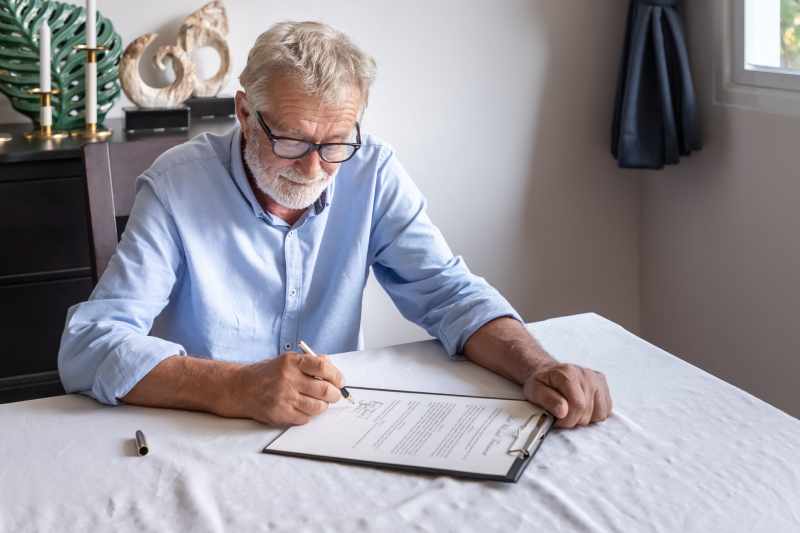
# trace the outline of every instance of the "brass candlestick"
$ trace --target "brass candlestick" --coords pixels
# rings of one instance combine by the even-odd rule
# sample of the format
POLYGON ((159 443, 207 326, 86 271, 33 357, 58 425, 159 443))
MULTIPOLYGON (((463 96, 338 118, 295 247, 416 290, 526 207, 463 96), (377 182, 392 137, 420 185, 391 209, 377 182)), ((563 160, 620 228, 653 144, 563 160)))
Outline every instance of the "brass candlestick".
POLYGON ((24 138, 28 140, 60 140, 67 137, 68 133, 52 130, 52 114, 51 95, 59 93, 58 89, 53 89, 49 91, 44 91, 39 88, 29 90, 29 94, 38 94, 40 98, 40 127, 38 131, 25 132, 24 138))
POLYGON ((92 46, 81 44, 74 47, 77 50, 86 52, 85 75, 86 100, 85 111, 86 120, 84 129, 70 132, 70 136, 79 137, 89 141, 102 141, 111 137, 112 132, 98 126, 96 117, 97 107, 97 54, 108 49, 103 46, 92 46), (94 94, 89 90, 90 86, 94 88, 94 94), (91 100, 88 99, 92 96, 91 100))

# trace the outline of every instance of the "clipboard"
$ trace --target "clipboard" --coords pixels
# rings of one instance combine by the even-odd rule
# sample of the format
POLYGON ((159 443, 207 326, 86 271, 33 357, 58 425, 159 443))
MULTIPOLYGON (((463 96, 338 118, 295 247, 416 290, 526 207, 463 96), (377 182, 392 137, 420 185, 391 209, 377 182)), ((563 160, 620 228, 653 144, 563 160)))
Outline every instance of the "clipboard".
MULTIPOLYGON (((516 427, 513 441, 505 448, 505 453, 516 457, 505 472, 495 473, 478 472, 467 469, 445 468, 415 465, 384 460, 369 460, 332 454, 310 453, 293 449, 277 449, 274 445, 290 432, 306 426, 298 426, 287 428, 274 438, 262 449, 263 453, 342 463, 435 475, 442 475, 463 478, 516 483, 534 457, 553 425, 555 420, 551 414, 539 409, 540 413, 531 414, 524 423, 516 427)), ((431 395, 444 398, 449 397, 483 400, 498 400, 504 402, 518 402, 527 406, 533 406, 526 400, 453 394, 444 394, 416 391, 347 386, 356 398, 359 398, 358 391, 379 391, 387 393, 401 393, 405 395, 431 395)))

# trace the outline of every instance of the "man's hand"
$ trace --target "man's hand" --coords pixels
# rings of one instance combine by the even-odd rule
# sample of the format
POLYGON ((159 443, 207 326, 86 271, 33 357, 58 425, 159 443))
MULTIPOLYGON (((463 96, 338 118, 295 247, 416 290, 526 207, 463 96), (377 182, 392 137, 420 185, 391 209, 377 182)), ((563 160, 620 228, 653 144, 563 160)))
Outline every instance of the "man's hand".
POLYGON ((575 365, 554 362, 539 367, 525 380, 522 391, 528 400, 544 408, 557 418, 556 427, 567 428, 582 426, 607 419, 612 410, 612 402, 605 376, 599 372, 575 365))
POLYGON ((543 349, 522 324, 513 318, 501 317, 485 324, 469 338, 464 348, 465 355, 473 361, 522 385, 524 396, 531 402, 544 408, 557 418, 556 427, 572 428, 607 419, 612 410, 612 402, 605 376, 599 372, 575 365, 559 363, 543 349))
POLYGON ((326 410, 330 404, 341 400, 340 388, 343 382, 341 372, 324 356, 317 357, 293 352, 285 352, 277 358, 242 366, 238 371, 230 399, 230 406, 233 416, 250 418, 266 424, 278 426, 299 425, 307 423, 312 417, 320 414, 326 410))

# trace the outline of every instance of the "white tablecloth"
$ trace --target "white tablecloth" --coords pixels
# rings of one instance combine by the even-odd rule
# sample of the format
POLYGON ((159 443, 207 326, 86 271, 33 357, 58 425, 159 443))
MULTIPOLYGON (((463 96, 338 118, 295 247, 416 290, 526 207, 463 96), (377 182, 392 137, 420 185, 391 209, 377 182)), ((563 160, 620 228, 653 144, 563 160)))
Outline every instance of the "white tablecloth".
MULTIPOLYGON (((126 406, 104 407, 87 398, 75 395, 0 405, 0 531, 369 531, 697 531, 800 532, 800 421, 653 346, 596 314, 585 314, 541 322, 529 326, 545 347, 559 359, 596 368, 607 375, 616 409, 607 421, 582 429, 552 431, 517 485, 432 477, 258 453, 277 432, 254 422, 222 419, 206 414, 126 406), (152 454, 136 457, 131 439, 137 427, 146 432, 152 454)), ((350 385, 517 397, 520 388, 470 363, 449 361, 437 343, 431 341, 334 356, 350 385)))

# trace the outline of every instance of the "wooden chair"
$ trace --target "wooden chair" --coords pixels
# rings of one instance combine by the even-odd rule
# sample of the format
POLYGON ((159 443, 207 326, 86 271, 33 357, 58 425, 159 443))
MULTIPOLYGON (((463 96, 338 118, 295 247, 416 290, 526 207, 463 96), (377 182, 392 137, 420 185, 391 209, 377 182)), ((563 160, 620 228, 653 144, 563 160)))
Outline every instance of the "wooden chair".
POLYGON ((160 136, 123 143, 88 143, 82 148, 86 179, 86 188, 90 225, 90 240, 93 258, 92 268, 95 284, 99 279, 113 254, 132 208, 135 194, 134 184, 137 177, 152 164, 157 157, 166 150, 187 140, 186 137, 170 136, 160 136))

